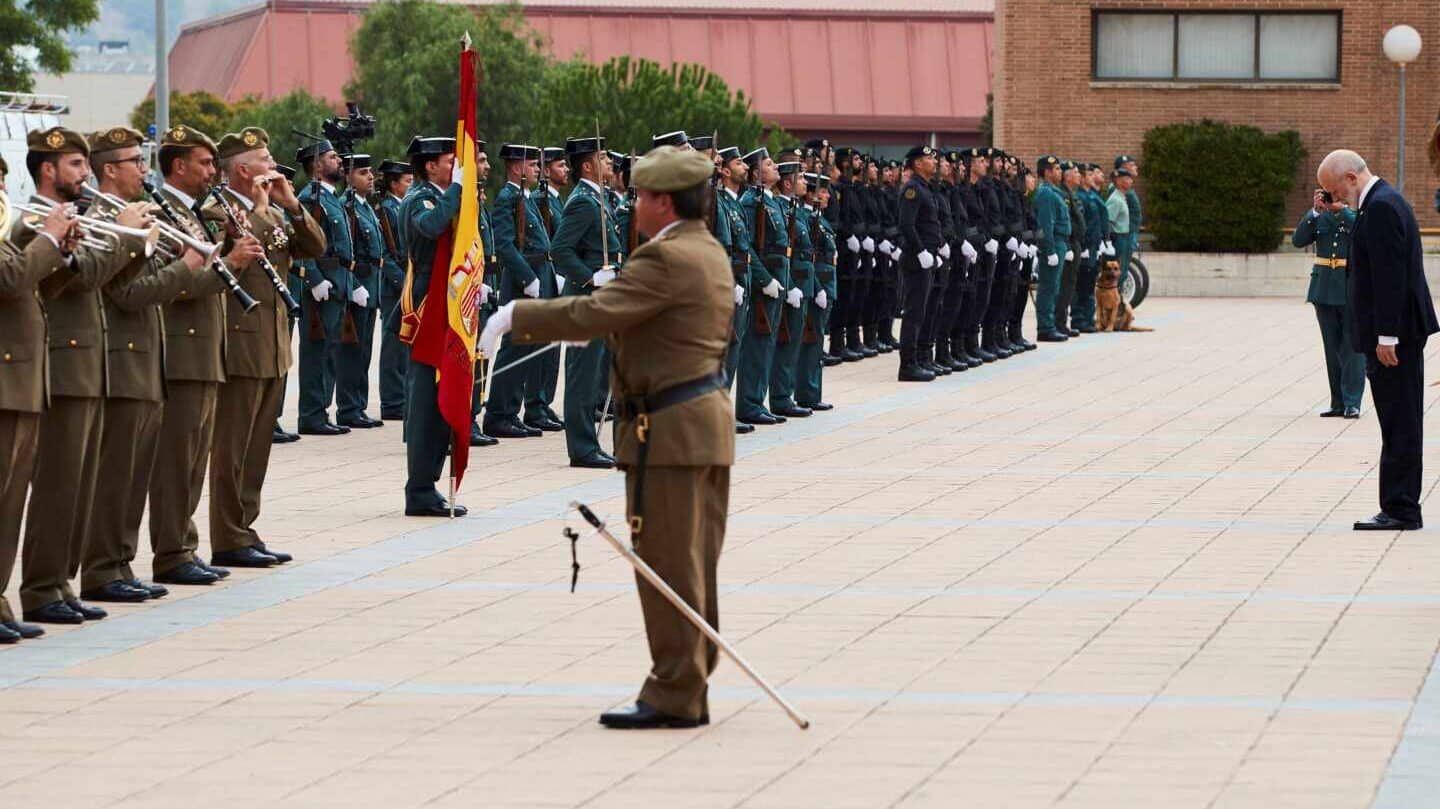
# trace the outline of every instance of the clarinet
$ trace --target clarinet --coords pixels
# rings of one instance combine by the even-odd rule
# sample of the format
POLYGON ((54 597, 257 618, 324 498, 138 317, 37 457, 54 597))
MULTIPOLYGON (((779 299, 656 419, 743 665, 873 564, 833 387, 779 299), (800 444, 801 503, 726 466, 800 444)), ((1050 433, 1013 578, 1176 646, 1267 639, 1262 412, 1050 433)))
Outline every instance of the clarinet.
MULTIPOLYGON (((201 242, 209 241, 208 235, 198 230, 192 221, 187 217, 180 216, 173 207, 157 190, 152 182, 145 178, 141 183, 147 195, 170 223, 201 242)), ((210 263, 211 267, 222 280, 244 312, 248 313, 258 306, 258 302, 242 288, 235 277, 225 265, 216 251, 210 263)))
MULTIPOLYGON (((287 286, 274 266, 263 253, 257 260, 267 275, 290 316, 299 318, 301 306, 291 294, 287 286)), ((222 195, 228 184, 223 183, 210 189, 210 194, 221 208, 232 226, 243 236, 253 235, 252 231, 242 223, 236 211, 222 195)))

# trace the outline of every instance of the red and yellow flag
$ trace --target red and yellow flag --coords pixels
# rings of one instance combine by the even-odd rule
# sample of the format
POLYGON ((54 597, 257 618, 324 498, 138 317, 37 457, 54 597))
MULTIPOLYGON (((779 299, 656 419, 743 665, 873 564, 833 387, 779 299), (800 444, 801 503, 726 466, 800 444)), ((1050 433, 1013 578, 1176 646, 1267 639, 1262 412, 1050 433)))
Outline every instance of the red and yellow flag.
POLYGON ((460 87, 456 142, 456 162, 463 170, 460 213, 451 226, 451 251, 437 251, 433 276, 446 278, 445 296, 448 328, 444 331, 443 348, 437 370, 438 404, 441 415, 452 428, 451 474, 458 489, 467 465, 471 419, 471 406, 475 369, 484 263, 484 252, 479 224, 478 157, 476 124, 477 54, 470 48, 467 34, 460 57, 460 87))

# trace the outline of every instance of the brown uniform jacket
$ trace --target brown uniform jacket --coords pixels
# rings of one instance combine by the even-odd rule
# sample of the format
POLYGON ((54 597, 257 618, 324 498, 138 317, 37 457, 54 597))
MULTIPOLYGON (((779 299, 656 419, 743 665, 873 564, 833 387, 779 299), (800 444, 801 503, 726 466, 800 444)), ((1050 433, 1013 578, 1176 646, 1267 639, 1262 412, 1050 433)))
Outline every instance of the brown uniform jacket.
MULTIPOLYGON (((106 322, 99 289, 135 259, 145 256, 145 244, 139 237, 124 236, 112 241, 112 251, 98 252, 83 248, 75 252, 69 269, 49 275, 39 286, 48 325, 48 395, 103 399, 109 389, 106 356, 106 322)), ((17 220, 11 235, 14 245, 23 251, 39 235, 17 220)), ((51 204, 49 200, 32 196, 32 203, 51 204)), ((56 251, 52 259, 63 262, 56 251)))
MULTIPOLYGON (((226 338, 224 304, 220 296, 227 288, 215 272, 209 271, 200 275, 180 297, 165 305, 163 311, 166 345, 165 379, 172 381, 225 381, 226 338)), ((164 188, 158 192, 164 195, 177 214, 188 218, 198 230, 203 230, 203 224, 188 205, 164 188)))
MULTIPOLYGON (((227 376, 269 379, 285 377, 292 364, 291 344, 287 311, 267 273, 256 261, 235 274, 239 283, 260 304, 247 314, 231 296, 226 296, 226 316, 229 344, 225 367, 227 376)), ((292 217, 273 205, 254 210, 231 189, 224 192, 233 209, 245 212, 252 232, 265 248, 267 257, 282 280, 286 281, 293 259, 322 257, 326 248, 325 232, 302 205, 299 217, 292 217)), ((222 232, 227 220, 220 207, 213 201, 203 209, 212 234, 222 232)))
POLYGON ((41 413, 48 399, 48 376, 47 325, 38 287, 42 280, 63 268, 64 260, 58 249, 48 238, 38 238, 22 251, 11 241, 0 239, 0 410, 41 413))
MULTIPOLYGON (((154 256, 133 260, 103 287, 103 303, 108 332, 108 348, 109 398, 135 399, 158 402, 164 399, 165 345, 161 305, 189 293, 200 271, 191 271, 183 261, 164 262, 154 256)), ((119 212, 102 198, 93 203, 93 213, 115 214, 119 212)))
MULTIPOLYGON (((513 310, 512 339, 521 343, 582 340, 608 335, 614 362, 611 385, 617 399, 647 395, 721 371, 727 352, 734 309, 733 279, 729 258, 702 221, 683 221, 635 250, 616 279, 586 296, 569 296, 543 301, 521 300, 513 310)), ((728 466, 734 463, 734 414, 728 390, 722 388, 650 415, 648 464, 656 466, 728 466)), ((618 424, 615 455, 622 466, 638 463, 638 444, 633 420, 625 419, 618 424)))

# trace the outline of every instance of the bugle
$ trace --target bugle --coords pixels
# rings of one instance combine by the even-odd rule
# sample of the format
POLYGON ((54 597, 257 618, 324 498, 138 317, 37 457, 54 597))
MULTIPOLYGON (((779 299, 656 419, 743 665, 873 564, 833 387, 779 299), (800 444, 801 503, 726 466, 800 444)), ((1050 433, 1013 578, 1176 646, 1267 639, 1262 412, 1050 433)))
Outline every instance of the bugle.
POLYGON ((244 289, 220 257, 220 244, 210 241, 193 221, 177 213, 169 202, 160 194, 149 180, 142 180, 142 186, 146 194, 158 208, 162 216, 169 221, 169 226, 174 229, 176 241, 204 255, 208 264, 220 278, 244 312, 248 313, 258 306, 258 302, 244 289))

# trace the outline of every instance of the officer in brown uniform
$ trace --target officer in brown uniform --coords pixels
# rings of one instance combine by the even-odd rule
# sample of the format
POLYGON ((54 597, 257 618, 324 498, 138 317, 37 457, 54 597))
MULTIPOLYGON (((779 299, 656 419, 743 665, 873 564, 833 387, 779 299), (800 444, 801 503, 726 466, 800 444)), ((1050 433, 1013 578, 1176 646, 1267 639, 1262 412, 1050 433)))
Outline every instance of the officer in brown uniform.
MULTIPOLYGON (((724 536, 734 449, 733 406, 726 386, 724 368, 734 307, 733 279, 728 256, 708 230, 709 183, 714 165, 704 154, 663 145, 649 152, 632 170, 638 192, 637 224, 651 239, 629 256, 624 273, 589 296, 511 302, 490 319, 481 340, 491 346, 509 329, 516 343, 587 340, 607 336, 613 360, 612 384, 619 409, 615 455, 625 474, 632 543, 641 557, 693 607, 718 628, 717 566, 724 536)), ((692 727, 708 723, 707 681, 716 664, 716 649, 638 574, 637 581, 653 665, 634 706, 602 715, 600 723, 613 728, 692 727)))
POLYGON ((63 284, 70 280, 69 257, 74 248, 74 217, 62 206, 52 209, 38 238, 33 238, 23 252, 4 233, 0 233, 0 457, 8 461, 0 466, 0 643, 11 643, 45 634, 39 625, 18 622, 4 594, 15 568, 23 509, 35 464, 41 414, 48 398, 48 379, 45 314, 40 301, 39 285, 63 284))
MULTIPOLYGON (((162 583, 205 584, 215 581, 203 573, 223 577, 224 568, 211 567, 196 557, 199 539, 193 517, 199 502, 213 438, 218 387, 225 379, 226 331, 224 286, 215 273, 203 277, 191 293, 166 305, 163 312, 166 337, 166 376, 168 397, 162 421, 157 459, 150 485, 149 524, 155 580, 162 583)), ((216 174, 217 147, 209 137, 184 125, 164 132, 158 159, 165 182, 159 193, 171 210, 188 222, 187 228, 206 233, 201 214, 204 196, 216 174)), ((234 272, 260 253, 259 243, 252 239, 236 247, 244 257, 228 256, 234 272)), ((214 564, 248 565, 249 558, 218 560, 214 564)), ((264 564, 259 566, 274 564, 274 557, 265 557, 264 564)))
MULTIPOLYGON (((80 623, 105 617, 105 611, 81 603, 68 583, 76 575, 90 526, 103 427, 103 403, 108 390, 106 329, 100 288, 122 270, 150 252, 151 246, 137 236, 116 236, 104 252, 82 248, 71 255, 73 274, 64 285, 41 283, 48 325, 49 407, 41 417, 38 453, 26 518, 22 571, 21 600, 26 620, 47 623, 80 623)), ((57 127, 28 134, 27 165, 37 188, 31 203, 45 207, 79 201, 83 185, 90 179, 88 143, 79 133, 57 127)), ((132 228, 149 226, 143 206, 128 206, 116 219, 117 224, 132 228)), ((21 250, 37 235, 21 221, 10 237, 21 250)))
MULTIPOLYGON (((287 309, 264 266, 257 260, 236 273, 241 286, 260 303, 248 314, 232 299, 227 300, 226 318, 229 343, 225 359, 226 383, 220 386, 210 467, 210 540, 215 564, 252 550, 284 563, 291 555, 266 546, 252 527, 258 517, 272 443, 274 415, 280 407, 286 375, 292 364, 287 309)), ((219 192, 232 210, 244 217, 279 279, 286 279, 294 258, 317 258, 325 253, 324 231, 301 205, 290 183, 280 174, 268 147, 268 134, 261 128, 250 127, 223 137, 217 147, 227 185, 219 192)), ((229 225, 223 207, 215 200, 204 210, 208 225, 217 235, 229 225)))
MULTIPOLYGON (((159 434, 164 397, 164 336, 159 306, 187 294, 205 266, 202 255, 186 249, 178 259, 167 262, 156 256, 135 258, 103 288, 109 386, 103 410, 104 427, 99 450, 99 484, 95 490, 92 525, 82 556, 81 596, 88 601, 137 602, 167 594, 163 586, 142 584, 132 571, 159 434)), ((119 214, 119 202, 141 201, 147 164, 141 153, 142 134, 129 128, 116 127, 89 135, 91 168, 102 196, 93 201, 86 215, 110 218, 119 214)))

